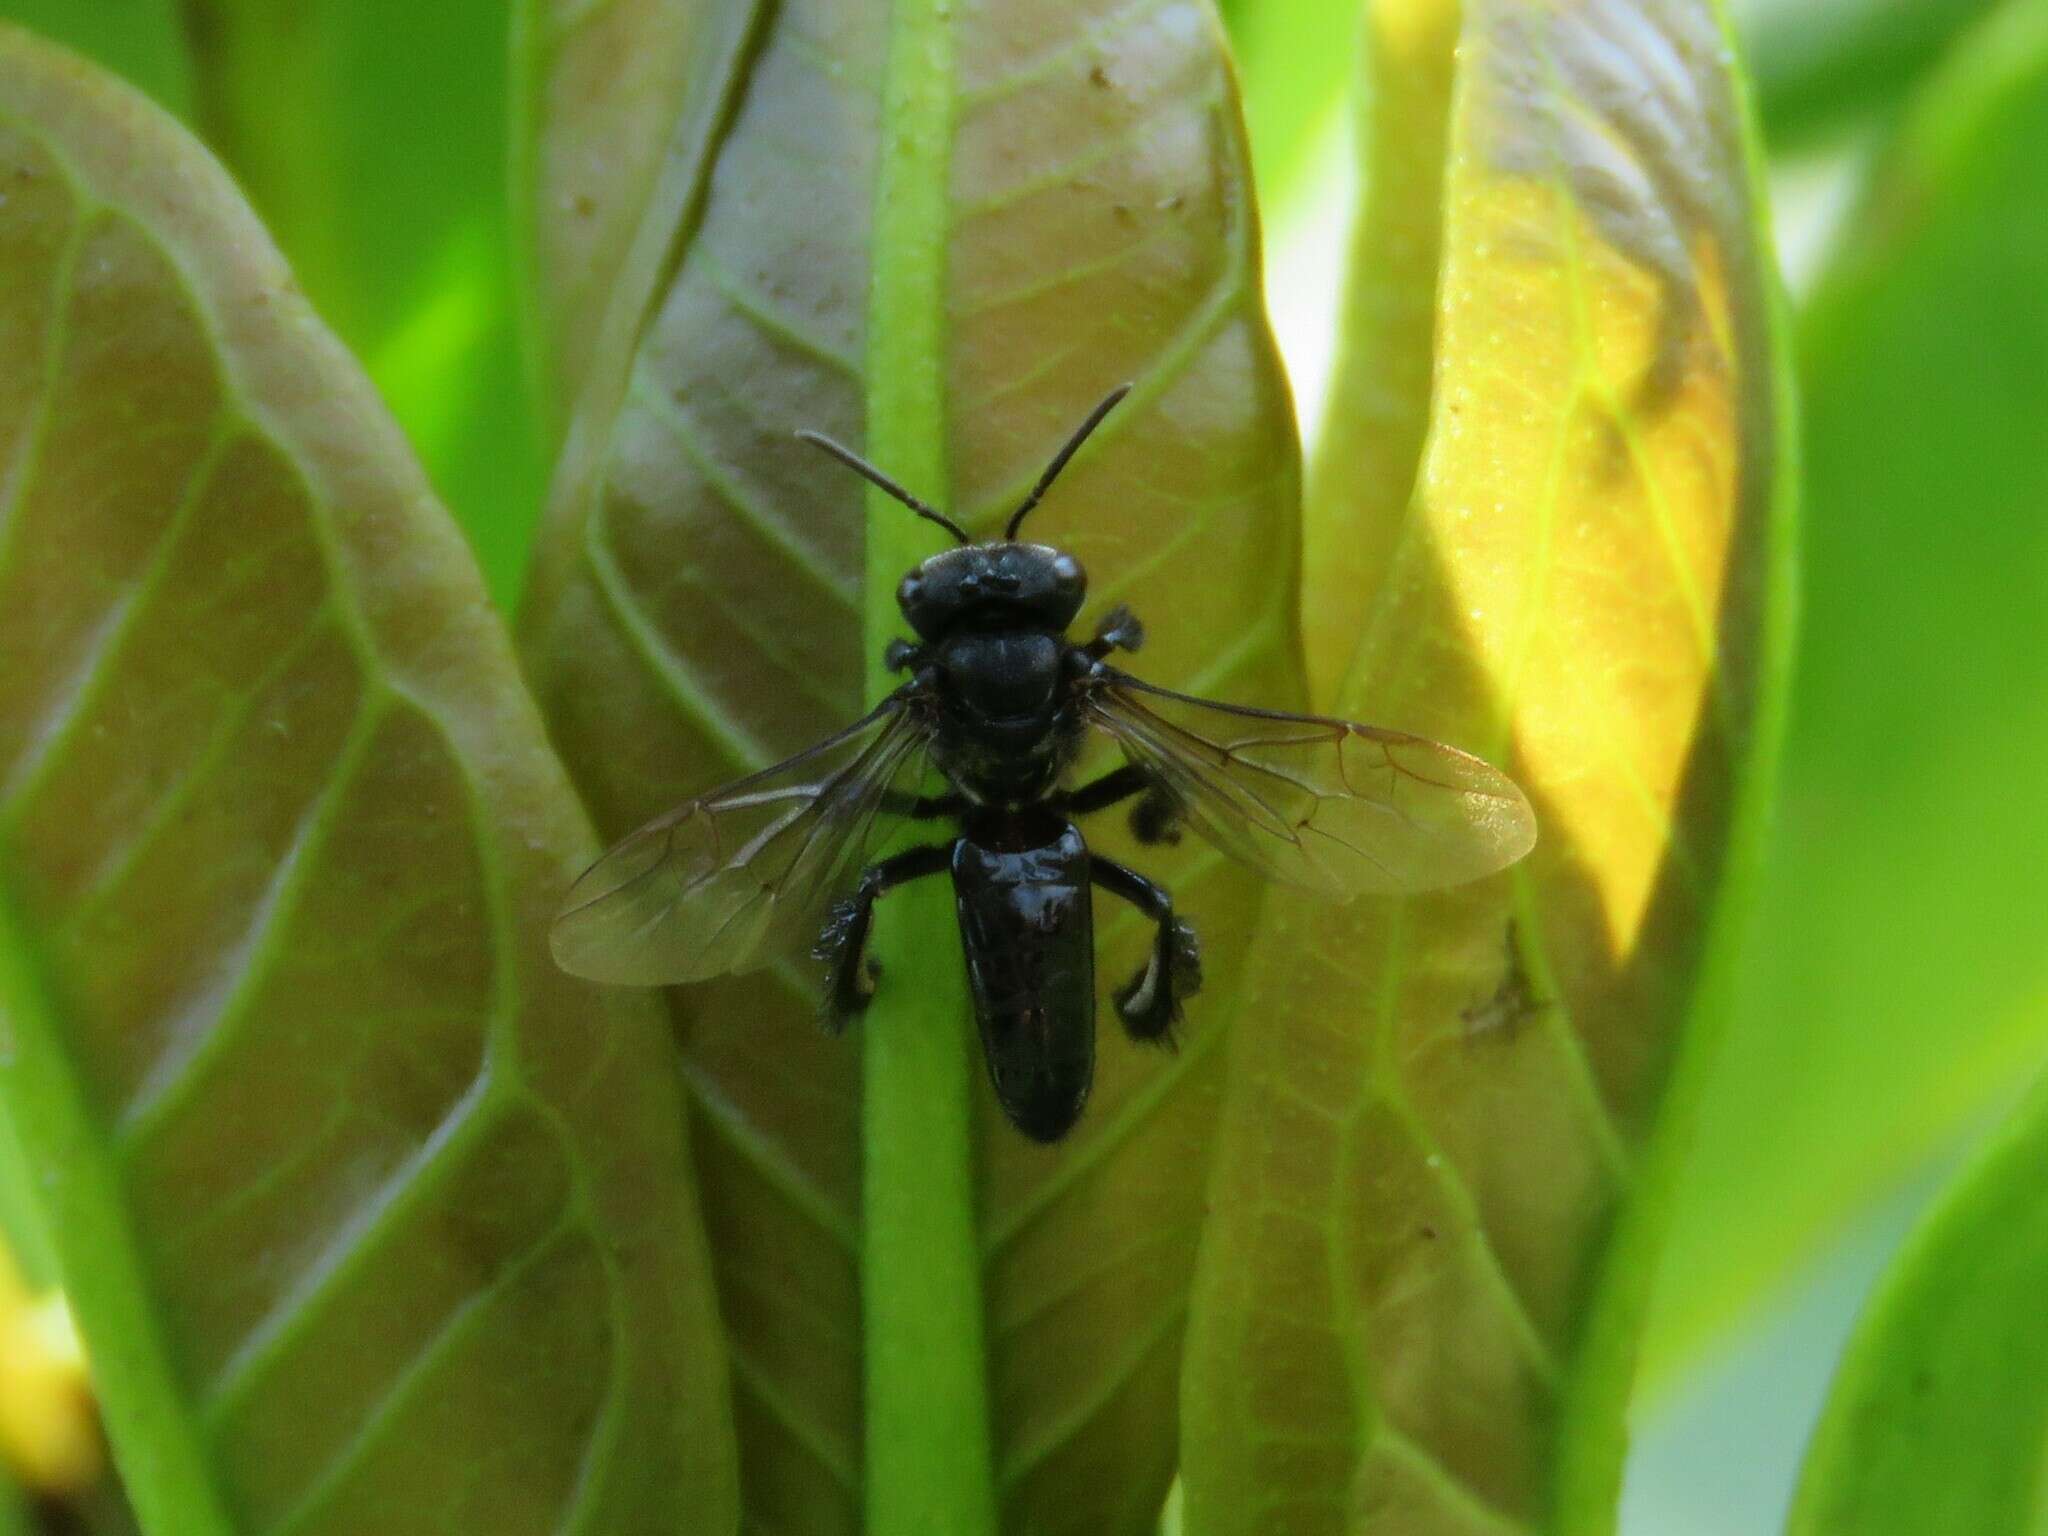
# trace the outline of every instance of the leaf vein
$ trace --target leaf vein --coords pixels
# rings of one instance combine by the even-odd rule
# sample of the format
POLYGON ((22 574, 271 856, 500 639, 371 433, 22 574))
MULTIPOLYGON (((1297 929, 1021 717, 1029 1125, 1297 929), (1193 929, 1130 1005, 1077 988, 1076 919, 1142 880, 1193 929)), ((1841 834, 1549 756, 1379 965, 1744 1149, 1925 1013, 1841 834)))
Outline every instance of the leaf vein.
POLYGON ((696 1107, 729 1147, 751 1164, 766 1183, 796 1211, 806 1217, 850 1254, 858 1253, 859 1235, 830 1201, 789 1159, 787 1155, 757 1130, 705 1072, 687 1060, 680 1070, 696 1107))
POLYGON ((778 518, 755 500, 712 456, 698 437, 688 412, 679 401, 650 382, 644 370, 635 370, 632 396, 658 420, 705 483, 743 523, 763 537, 839 606, 852 611, 856 604, 855 596, 811 549, 778 518))
POLYGON ((593 517, 586 526, 585 557, 595 586, 624 635, 677 710, 695 722, 712 738, 712 742, 736 768, 749 768, 770 762, 773 755, 763 742, 732 722, 715 706, 703 684, 675 652, 637 604, 604 538, 601 518, 593 517))
POLYGON ((215 1428, 227 1419, 291 1346, 295 1326, 315 1309, 320 1299, 370 1257, 381 1235, 436 1190, 441 1179, 452 1172, 461 1154, 494 1126, 492 1076, 486 1069, 475 1078, 411 1155, 335 1226, 332 1238, 267 1313, 252 1326, 201 1392, 204 1419, 215 1428))
POLYGON ((231 952, 213 967, 213 981, 183 1001, 162 1050, 144 1073, 130 1101, 119 1111, 113 1133, 118 1147, 127 1156, 196 1088, 210 1065, 223 1053, 278 953, 272 941, 290 922, 295 902, 313 873, 347 792, 363 764, 382 713, 374 704, 360 708, 319 792, 305 810, 242 935, 231 952))

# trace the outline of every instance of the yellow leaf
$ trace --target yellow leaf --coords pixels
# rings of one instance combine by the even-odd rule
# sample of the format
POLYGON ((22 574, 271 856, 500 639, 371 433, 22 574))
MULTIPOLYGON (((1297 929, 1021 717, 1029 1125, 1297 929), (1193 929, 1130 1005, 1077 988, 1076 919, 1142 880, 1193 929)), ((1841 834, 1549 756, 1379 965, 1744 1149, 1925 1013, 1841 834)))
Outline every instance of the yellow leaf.
POLYGON ((1324 661, 1356 636, 1337 696, 1340 712, 1449 740, 1508 765, 1537 805, 1542 841, 1515 872, 1436 897, 1337 908, 1288 894, 1270 903, 1248 986, 1191 1329, 1185 1425, 1189 1531, 1228 1532, 1603 1530, 1611 1520, 1633 1344, 1666 1183, 1687 1117, 1777 737, 1785 610, 1788 433, 1770 268, 1732 60, 1717 9, 1701 0, 1428 6, 1385 0, 1372 11, 1379 68, 1449 81, 1447 99, 1411 89, 1421 143, 1446 108, 1440 197, 1417 185, 1374 203, 1353 325, 1358 348, 1326 434, 1335 464, 1416 465, 1399 498, 1371 477, 1320 472, 1310 525, 1332 568, 1311 567, 1313 629, 1324 661), (1417 363, 1416 282, 1431 293, 1427 369, 1417 363), (1342 415, 1378 390, 1382 411, 1342 415), (1435 248, 1430 271, 1398 258, 1435 248))

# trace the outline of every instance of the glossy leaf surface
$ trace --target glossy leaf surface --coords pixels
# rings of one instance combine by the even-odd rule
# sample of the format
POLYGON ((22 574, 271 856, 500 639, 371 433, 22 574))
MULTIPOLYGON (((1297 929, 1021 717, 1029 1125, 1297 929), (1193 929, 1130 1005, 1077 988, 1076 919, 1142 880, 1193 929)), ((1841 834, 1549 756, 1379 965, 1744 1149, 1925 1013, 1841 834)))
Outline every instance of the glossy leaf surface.
POLYGON ((191 47, 196 127, 232 170, 279 243, 315 307, 363 363, 473 545, 493 595, 509 600, 523 571, 547 473, 516 323, 506 168, 509 7, 501 0, 180 0, 191 47))
POLYGON ((182 1533, 718 1530, 731 1525, 734 1487, 725 1387, 669 1052, 646 1000, 572 984, 547 958, 544 925, 591 842, 464 547, 360 373, 316 320, 220 168, 159 112, 82 64, 10 30, 0 32, 0 756, 0 1008, 9 1032, 0 1087, 32 1155, 130 1492, 150 1530, 182 1533))
POLYGON ((1915 104, 1808 305, 1800 333, 1807 420, 1805 630, 1791 714, 1780 833, 1761 893, 1757 936, 1722 1060, 1703 1104, 1698 1151, 1674 1213, 1671 1284, 1658 1300, 1653 1368, 1673 1369, 1816 1254, 1843 1225, 2027 1081, 2048 1052, 2048 957, 2037 916, 2048 804, 2009 787, 2048 781, 2048 707, 2036 675, 2048 632, 2039 594, 2048 563, 2048 464, 2036 426, 2048 409, 2048 205, 2038 168, 2048 151, 2048 6, 2028 0, 1979 30, 1915 104))
MULTIPOLYGON (((871 629, 895 624, 863 531, 861 482, 790 438, 798 426, 869 443, 869 403, 890 400, 886 439, 945 473, 912 487, 988 532, 1104 390, 1128 378, 1138 386, 1030 525, 1084 560, 1094 584, 1084 628, 1113 601, 1129 601, 1151 625, 1136 671, 1161 683, 1282 706, 1300 697, 1292 636, 1297 471, 1285 398, 1258 310, 1255 231, 1234 102, 1210 8, 1196 3, 1056 6, 1001 2, 897 9, 878 4, 532 6, 525 19, 543 288, 563 392, 577 403, 522 639, 556 733, 605 830, 619 834, 693 793, 818 739, 859 711, 871 629), (915 340, 870 335, 871 297, 919 263, 942 275, 912 390, 883 389, 874 360, 915 340), (884 85, 911 10, 934 49, 918 66, 945 106, 914 135, 884 85), (875 247, 876 190, 885 184, 933 212, 923 245, 875 247), (633 65, 619 89, 592 89, 617 59, 633 65)), ((1051 1153, 1018 1138, 977 1083, 976 1220, 984 1250, 980 1295, 988 1342, 987 1407, 1004 1528, 1036 1532, 1149 1530, 1175 1461, 1175 1374, 1226 1020, 1259 888, 1192 843, 1133 860, 1168 881, 1208 940, 1210 980, 1176 1056, 1132 1047, 1104 1006, 1097 1086, 1082 1125, 1051 1153)), ((863 1505, 860 1041, 818 1034, 815 977, 791 970, 674 993, 734 1363, 748 1513, 762 1530, 852 1531, 863 1505)), ((890 1028, 890 988, 957 987, 958 947, 945 912, 927 913, 861 1030, 890 1028)), ((1103 990, 1137 968, 1146 936, 1132 913, 1099 908, 1103 990)), ((930 549, 902 509, 880 504, 889 549, 930 549)), ((1120 820, 1090 838, 1119 856, 1132 849, 1120 820)), ((913 1387, 918 1361, 876 1367, 913 1387)))
POLYGON ((1392 144, 1396 103, 1413 114, 1409 143, 1444 145, 1434 191, 1426 170, 1375 195, 1356 284, 1352 355, 1333 416, 1310 510, 1311 640, 1340 712, 1443 739, 1502 761, 1535 801, 1542 841, 1514 872, 1438 896, 1339 907, 1275 894, 1247 981, 1190 1329, 1183 1460, 1190 1536, 1398 1530, 1406 1535, 1611 1529, 1636 1335, 1662 1208, 1730 954, 1775 739, 1784 626, 1788 448, 1768 270, 1738 90, 1718 13, 1705 2, 1426 5, 1385 0, 1368 21, 1383 98, 1367 143, 1392 144))
POLYGON ((1975 1536, 2028 1536, 2040 1530, 2048 1479, 2048 1309, 2041 1305, 2048 1259, 2048 1080, 2042 1081, 1982 1154, 1955 1182, 1897 1259, 1859 1323, 1845 1354, 1807 1458, 1787 1536, 1904 1536, 1908 1533, 1968 1532, 1975 1536))

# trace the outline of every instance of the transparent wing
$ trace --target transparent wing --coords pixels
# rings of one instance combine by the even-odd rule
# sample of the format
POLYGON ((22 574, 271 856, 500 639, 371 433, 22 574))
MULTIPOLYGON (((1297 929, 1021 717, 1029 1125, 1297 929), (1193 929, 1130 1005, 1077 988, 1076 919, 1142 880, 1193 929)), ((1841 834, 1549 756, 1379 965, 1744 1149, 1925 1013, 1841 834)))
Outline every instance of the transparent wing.
POLYGON ((926 773, 928 727, 906 688, 854 725, 809 750, 675 809, 620 841, 577 880, 551 931, 551 950, 563 970, 601 982, 663 986, 753 969, 780 958, 805 956, 817 940, 831 904, 850 892, 897 807, 916 796, 926 773))
POLYGON ((1435 741, 1346 721, 1220 704, 1164 690, 1112 669, 1089 703, 1093 722, 1116 739, 1129 761, 1158 785, 1189 825, 1222 851, 1277 879, 1342 898, 1363 894, 1401 894, 1461 884, 1507 867, 1528 853, 1537 838, 1533 810, 1515 783, 1482 760, 1435 741))

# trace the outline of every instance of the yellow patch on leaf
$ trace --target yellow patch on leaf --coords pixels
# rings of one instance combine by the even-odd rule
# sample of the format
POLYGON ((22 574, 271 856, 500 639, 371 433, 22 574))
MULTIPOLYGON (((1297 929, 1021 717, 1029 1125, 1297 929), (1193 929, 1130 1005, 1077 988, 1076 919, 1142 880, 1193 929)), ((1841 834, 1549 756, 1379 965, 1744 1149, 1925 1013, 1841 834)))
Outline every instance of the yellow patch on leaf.
POLYGON ((1453 34, 1445 10, 1388 0, 1370 14, 1377 69, 1448 79, 1449 97, 1411 88, 1416 141, 1445 145, 1439 172, 1369 204, 1349 356, 1309 512, 1311 545, 1332 557, 1306 574, 1310 640, 1321 665, 1346 655, 1337 712, 1450 741, 1509 767, 1535 803, 1542 836, 1532 857, 1506 875, 1399 904, 1275 894, 1254 950, 1192 1320, 1184 1421, 1189 1526, 1208 1535, 1399 1530, 1407 1535, 1605 1528, 1619 1482, 1620 1420, 1669 1137, 1687 1094, 1668 1094, 1732 881, 1753 844, 1754 808, 1775 741, 1777 596, 1783 589, 1784 388, 1738 97, 1716 9, 1690 0, 1468 3, 1453 34), (1357 470, 1410 466, 1405 497, 1357 470), (1433 36, 1442 51, 1420 63, 1402 47, 1433 36))

